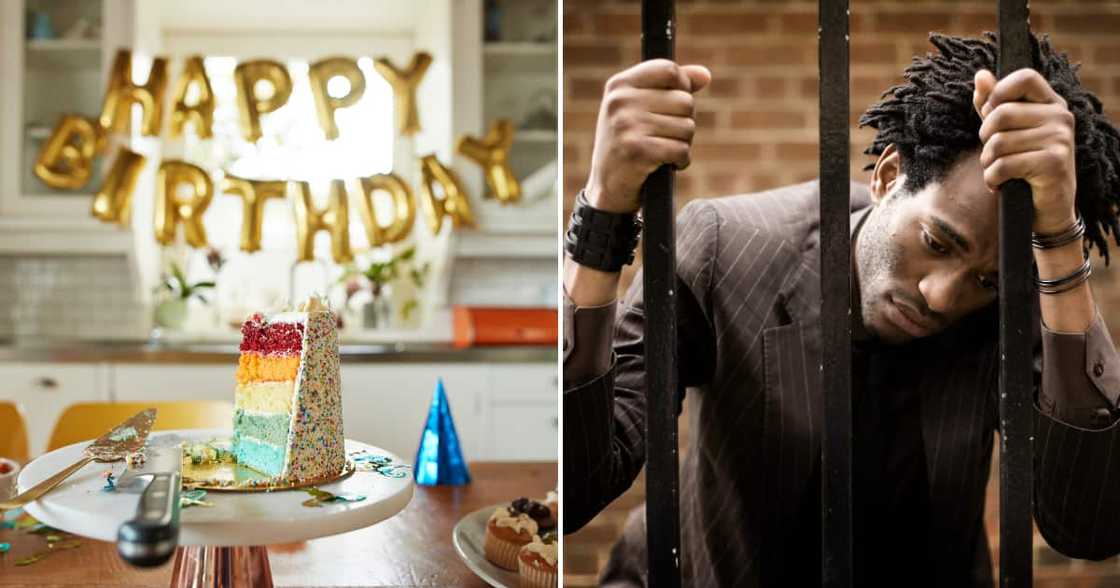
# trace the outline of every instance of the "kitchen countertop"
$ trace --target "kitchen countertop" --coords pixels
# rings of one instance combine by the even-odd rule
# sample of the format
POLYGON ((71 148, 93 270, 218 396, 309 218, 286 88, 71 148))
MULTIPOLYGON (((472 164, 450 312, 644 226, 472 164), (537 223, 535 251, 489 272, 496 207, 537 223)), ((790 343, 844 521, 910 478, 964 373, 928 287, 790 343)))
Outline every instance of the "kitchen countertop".
MULTIPOLYGON (((80 341, 42 340, 34 342, 15 342, 0 340, 0 362, 100 363, 226 363, 236 360, 239 353, 237 343, 176 341, 172 342, 135 341, 80 341)), ((556 346, 480 346, 456 348, 449 342, 414 342, 341 344, 340 352, 344 361, 367 363, 387 362, 398 363, 463 362, 512 363, 555 362, 558 356, 556 346)))
MULTIPOLYGON (((452 529, 461 518, 475 510, 524 496, 538 497, 557 486, 557 466, 555 462, 478 462, 470 464, 473 483, 460 487, 417 487, 413 500, 399 515, 362 530, 306 542, 269 546, 270 563, 276 586, 487 586, 459 560, 452 543, 452 529)), ((0 557, 0 587, 87 586, 105 587, 128 586, 168 586, 172 570, 171 562, 153 570, 132 569, 117 556, 115 544, 85 539, 78 548, 59 552, 40 562, 24 567, 13 566, 15 560, 39 551, 46 542, 44 536, 0 529, 0 542, 12 542, 12 551, 0 557)))

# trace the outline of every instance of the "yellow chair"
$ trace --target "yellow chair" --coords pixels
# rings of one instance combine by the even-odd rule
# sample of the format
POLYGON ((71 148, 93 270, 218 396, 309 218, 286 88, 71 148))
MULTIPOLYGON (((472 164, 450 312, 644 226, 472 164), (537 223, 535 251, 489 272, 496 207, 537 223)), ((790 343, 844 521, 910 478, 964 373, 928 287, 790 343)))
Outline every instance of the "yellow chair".
POLYGON ((16 404, 9 402, 0 402, 0 457, 6 457, 21 463, 27 463, 29 456, 29 450, 26 426, 22 413, 16 404))
POLYGON ((72 405, 63 412, 56 423, 48 444, 49 451, 71 444, 97 438, 124 420, 147 408, 157 408, 157 416, 152 430, 193 429, 233 429, 233 403, 221 401, 185 401, 181 402, 165 402, 81 403, 72 405))

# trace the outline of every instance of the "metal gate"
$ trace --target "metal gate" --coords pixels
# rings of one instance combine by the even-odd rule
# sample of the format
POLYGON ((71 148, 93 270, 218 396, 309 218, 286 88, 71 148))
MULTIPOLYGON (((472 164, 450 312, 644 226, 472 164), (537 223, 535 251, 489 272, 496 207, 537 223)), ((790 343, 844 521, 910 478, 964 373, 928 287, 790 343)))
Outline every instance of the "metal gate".
MULTIPOLYGON (((824 587, 853 586, 851 340, 850 311, 849 12, 849 0, 819 0, 820 138, 820 187, 821 291, 833 293, 823 299, 820 316, 822 339, 821 381, 825 388, 825 430, 822 452, 822 567, 824 587)), ((1033 436, 1031 318, 1031 232, 1033 205, 1027 183, 1016 179, 1001 186, 999 236, 1000 380, 1000 586, 1029 587, 1032 582, 1032 540, 1033 436)), ((647 510, 647 535, 650 586, 671 587, 680 586, 680 549, 677 415, 678 395, 675 311, 675 248, 672 169, 666 165, 652 174, 643 187, 645 234, 643 244, 643 284, 647 315, 671 319, 646 322, 647 414, 646 424, 647 510)), ((998 77, 1031 65, 1027 0, 998 0, 999 50, 998 77)), ((674 57, 675 17, 673 0, 642 0, 642 59, 674 57)))

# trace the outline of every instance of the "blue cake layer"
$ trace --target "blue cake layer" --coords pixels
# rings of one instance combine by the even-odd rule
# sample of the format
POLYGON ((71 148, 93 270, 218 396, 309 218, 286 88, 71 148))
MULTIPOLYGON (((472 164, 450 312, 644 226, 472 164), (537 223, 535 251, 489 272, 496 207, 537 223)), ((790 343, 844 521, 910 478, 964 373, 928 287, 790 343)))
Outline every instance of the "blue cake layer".
POLYGON ((233 448, 237 462, 269 476, 277 476, 281 474, 284 467, 285 449, 284 445, 279 445, 261 442, 255 439, 244 437, 241 432, 235 431, 233 448))
POLYGON ((257 414, 247 413, 241 409, 236 409, 234 416, 234 429, 237 433, 260 440, 266 443, 284 446, 287 442, 291 418, 287 413, 257 414))

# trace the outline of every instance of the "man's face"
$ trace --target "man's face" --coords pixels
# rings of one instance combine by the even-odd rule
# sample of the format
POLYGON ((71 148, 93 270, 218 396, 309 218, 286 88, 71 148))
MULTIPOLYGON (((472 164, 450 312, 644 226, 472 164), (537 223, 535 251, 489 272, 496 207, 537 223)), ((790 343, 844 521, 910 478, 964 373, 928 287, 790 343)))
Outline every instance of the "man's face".
POLYGON ((942 180, 931 182, 917 192, 904 192, 905 177, 899 170, 898 156, 891 148, 881 157, 870 187, 877 203, 862 226, 855 244, 855 271, 859 286, 860 313, 864 328, 870 335, 890 344, 899 344, 940 332, 969 314, 997 300, 998 236, 998 196, 989 193, 984 183, 978 152, 963 157, 942 180))

